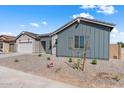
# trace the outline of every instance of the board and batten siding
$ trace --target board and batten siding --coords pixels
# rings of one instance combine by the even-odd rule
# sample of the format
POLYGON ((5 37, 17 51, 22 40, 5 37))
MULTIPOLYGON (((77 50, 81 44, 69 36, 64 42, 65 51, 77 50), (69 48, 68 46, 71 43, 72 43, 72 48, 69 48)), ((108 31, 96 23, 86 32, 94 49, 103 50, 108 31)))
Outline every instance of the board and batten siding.
MULTIPOLYGON (((87 56, 86 54, 87 58, 95 59, 93 58, 100 59, 109 59, 109 38, 110 32, 108 28, 101 26, 99 26, 95 24, 83 23, 84 22, 80 23, 77 27, 76 29, 76 25, 78 24, 74 24, 69 27, 63 31, 62 31, 56 35, 58 35, 58 37, 57 52, 57 56, 65 56, 70 57, 74 55, 76 57, 82 57, 83 55, 84 48, 80 49, 81 48, 77 49, 71 49, 69 48, 69 44, 70 44, 68 39, 70 36, 73 40, 74 43, 74 36, 76 35, 80 35, 78 36, 83 35, 84 37, 84 43, 85 45, 87 39, 88 41, 88 45, 87 56), (73 50, 73 54, 72 52, 73 50)), ((74 44, 73 45, 74 47, 74 44)))

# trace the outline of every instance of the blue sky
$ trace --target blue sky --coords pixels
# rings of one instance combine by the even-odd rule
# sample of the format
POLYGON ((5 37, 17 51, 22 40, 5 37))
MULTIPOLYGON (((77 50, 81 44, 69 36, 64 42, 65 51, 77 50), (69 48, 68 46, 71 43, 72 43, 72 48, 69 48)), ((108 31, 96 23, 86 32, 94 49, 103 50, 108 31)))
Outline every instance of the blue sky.
POLYGON ((85 17, 98 20, 104 21, 116 24, 116 26, 114 30, 111 34, 111 43, 116 43, 114 42, 123 41, 124 43, 124 29, 123 31, 124 23, 124 6, 103 6, 85 5, 76 5, 70 6, 72 5, 64 6, 66 5, 60 6, 61 5, 56 6, 52 5, 53 6, 48 5, 50 6, 43 5, 39 6, 34 5, 32 6, 27 5, 29 6, 0 6, 0 34, 4 34, 17 35, 22 31, 28 31, 41 34, 46 33, 52 32, 74 18, 78 17, 79 16, 85 17))

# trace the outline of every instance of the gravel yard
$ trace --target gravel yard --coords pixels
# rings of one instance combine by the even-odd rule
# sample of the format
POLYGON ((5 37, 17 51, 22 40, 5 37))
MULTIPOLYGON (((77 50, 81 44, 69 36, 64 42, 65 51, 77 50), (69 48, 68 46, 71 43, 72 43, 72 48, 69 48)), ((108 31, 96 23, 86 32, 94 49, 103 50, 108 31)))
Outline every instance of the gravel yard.
POLYGON ((40 76, 46 77, 55 80, 60 81, 73 85, 80 87, 124 87, 124 78, 122 78, 118 81, 114 80, 115 77, 121 74, 124 74, 124 61, 118 60, 111 60, 108 62, 109 61, 96 60, 98 61, 96 65, 92 65, 90 62, 93 60, 87 60, 86 64, 85 65, 85 71, 80 71, 76 69, 74 69, 67 64, 68 62, 68 58, 60 57, 57 58, 53 56, 50 58, 52 58, 50 61, 46 59, 51 55, 45 55, 39 56, 35 54, 31 54, 33 55, 22 55, 13 57, 3 58, 0 59, 0 65, 3 66, 16 69, 22 71, 40 76), (55 62, 54 63, 54 67, 51 68, 47 68, 47 63, 51 61, 55 62))

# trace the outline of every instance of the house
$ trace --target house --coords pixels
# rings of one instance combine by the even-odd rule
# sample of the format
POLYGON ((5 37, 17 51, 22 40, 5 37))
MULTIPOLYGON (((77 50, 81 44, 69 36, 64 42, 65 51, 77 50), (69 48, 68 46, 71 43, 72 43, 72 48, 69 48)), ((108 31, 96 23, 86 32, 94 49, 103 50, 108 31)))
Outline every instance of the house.
POLYGON ((84 17, 79 17, 69 22, 52 33, 50 34, 52 42, 52 54, 57 55, 55 56, 73 57, 71 56, 78 57, 83 57, 84 49, 87 44, 87 52, 86 56, 87 58, 96 59, 109 59, 109 51, 110 37, 110 33, 114 27, 116 25, 109 23, 103 22, 91 19, 83 18, 84 17))
POLYGON ((38 36, 38 34, 30 33, 32 32, 26 32, 24 31, 18 35, 16 39, 17 52, 22 53, 32 53, 41 51, 39 50, 40 48, 39 42, 40 40, 38 36))
POLYGON ((16 37, 15 36, 1 35, 0 36, 0 51, 4 53, 15 52, 16 51, 15 44, 16 37))
POLYGON ((51 51, 49 49, 49 34, 43 34, 41 35, 33 33, 26 31, 24 31, 18 35, 16 39, 17 52, 22 53, 51 53, 51 51))
POLYGON ((95 20, 91 19, 83 18, 84 17, 79 17, 75 19, 74 19, 66 24, 55 31, 49 34, 45 34, 41 35, 28 32, 24 32, 20 34, 17 38, 16 42, 18 47, 17 48, 18 52, 27 52, 31 53, 36 52, 42 52, 47 53, 58 56, 69 57, 83 57, 84 49, 87 44, 87 53, 86 57, 88 58, 104 59, 109 59, 109 49, 110 37, 110 33, 114 27, 115 25, 113 24, 95 20))

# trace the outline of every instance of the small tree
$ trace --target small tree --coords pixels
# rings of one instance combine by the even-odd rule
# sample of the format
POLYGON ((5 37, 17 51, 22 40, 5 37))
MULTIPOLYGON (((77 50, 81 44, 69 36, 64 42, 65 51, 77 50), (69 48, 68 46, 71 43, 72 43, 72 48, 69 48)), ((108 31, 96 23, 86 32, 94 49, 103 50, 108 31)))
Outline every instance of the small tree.
POLYGON ((84 46, 84 54, 82 55, 84 55, 82 67, 82 71, 84 71, 84 68, 86 60, 86 54, 88 47, 88 42, 87 40, 84 46))

